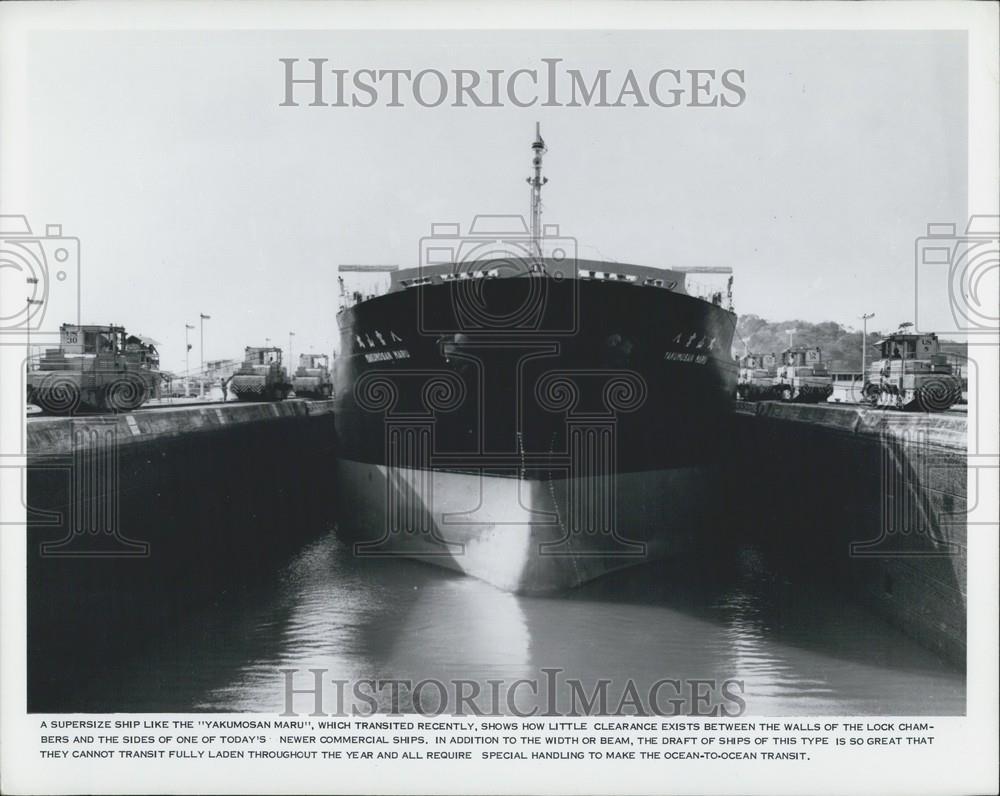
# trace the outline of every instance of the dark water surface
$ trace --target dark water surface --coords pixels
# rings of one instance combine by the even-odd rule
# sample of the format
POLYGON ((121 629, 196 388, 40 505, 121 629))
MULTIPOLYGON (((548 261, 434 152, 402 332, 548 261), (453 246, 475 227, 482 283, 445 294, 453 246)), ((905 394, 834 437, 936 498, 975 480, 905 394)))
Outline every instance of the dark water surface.
MULTIPOLYGON (((301 689, 313 683, 307 669, 324 669, 324 679, 401 678, 469 679, 484 684, 491 679, 539 678, 542 667, 557 667, 591 691, 601 678, 612 678, 618 694, 630 678, 641 693, 662 678, 741 679, 746 715, 915 714, 945 715, 965 713, 965 676, 865 609, 851 602, 835 584, 778 574, 757 548, 743 547, 728 561, 685 559, 623 571, 555 597, 518 597, 473 579, 406 559, 357 560, 331 533, 303 547, 275 574, 246 591, 225 595, 152 643, 128 645, 80 684, 64 709, 101 712, 188 711, 275 712, 285 710, 284 669, 300 670, 294 682, 301 689)), ((296 711, 312 711, 312 696, 296 696, 296 711)), ((337 709, 331 685, 324 702, 326 713, 337 709)), ((527 693, 521 708, 534 704, 527 693)))

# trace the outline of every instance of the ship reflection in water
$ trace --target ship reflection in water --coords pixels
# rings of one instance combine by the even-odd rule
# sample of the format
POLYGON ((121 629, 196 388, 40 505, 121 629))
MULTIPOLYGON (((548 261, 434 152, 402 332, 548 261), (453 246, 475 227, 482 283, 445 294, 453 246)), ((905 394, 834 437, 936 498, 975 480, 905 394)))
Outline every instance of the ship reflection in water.
MULTIPOLYGON (((965 713, 964 675, 830 587, 791 582, 770 569, 758 551, 744 547, 729 562, 673 560, 614 573, 556 597, 519 597, 478 580, 405 559, 357 560, 332 534, 303 548, 272 583, 261 584, 252 593, 222 601, 188 622, 186 629, 120 661, 76 694, 69 709, 111 711, 186 711, 281 712, 285 707, 283 669, 298 669, 297 689, 312 685, 308 669, 326 669, 325 679, 476 680, 488 692, 487 680, 543 679, 542 667, 559 667, 563 678, 578 678, 588 695, 603 677, 620 685, 631 677, 641 695, 662 678, 744 681, 745 715, 949 715, 965 713)), ((295 710, 307 713, 314 709, 311 696, 296 697, 295 710)), ((531 710, 531 694, 522 689, 516 706, 531 710)), ((332 685, 323 710, 337 710, 332 685)))

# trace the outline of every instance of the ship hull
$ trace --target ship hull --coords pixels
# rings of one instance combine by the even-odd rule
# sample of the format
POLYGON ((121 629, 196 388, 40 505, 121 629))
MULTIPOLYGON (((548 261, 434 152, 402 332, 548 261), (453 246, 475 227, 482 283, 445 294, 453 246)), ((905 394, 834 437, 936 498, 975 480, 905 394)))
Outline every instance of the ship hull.
POLYGON ((361 302, 341 316, 342 352, 336 367, 339 507, 338 533, 359 556, 408 556, 476 576, 506 590, 535 593, 565 589, 620 568, 691 549, 712 503, 714 469, 721 455, 737 375, 729 351, 736 318, 718 306, 667 290, 569 280, 546 284, 541 310, 533 316, 506 311, 538 288, 513 279, 493 281, 480 298, 496 317, 516 318, 519 325, 476 327, 454 310, 459 298, 445 286, 416 288, 361 302))
POLYGON ((566 521, 574 496, 593 488, 592 478, 531 479, 508 476, 403 468, 341 460, 337 469, 343 495, 350 495, 351 511, 337 522, 340 538, 350 542, 356 555, 376 557, 404 556, 451 569, 513 592, 535 594, 567 589, 619 569, 691 550, 697 543, 712 477, 707 468, 679 468, 618 474, 605 479, 615 481, 602 487, 616 496, 614 533, 578 533, 566 521), (392 515, 400 506, 414 521, 407 527, 395 527, 392 515))

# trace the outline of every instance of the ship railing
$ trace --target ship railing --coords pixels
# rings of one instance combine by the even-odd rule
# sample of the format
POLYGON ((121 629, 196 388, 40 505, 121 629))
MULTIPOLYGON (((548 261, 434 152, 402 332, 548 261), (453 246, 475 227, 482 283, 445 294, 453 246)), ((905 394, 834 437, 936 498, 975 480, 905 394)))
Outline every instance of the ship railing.
POLYGON ((580 280, 615 281, 651 287, 663 288, 669 290, 675 290, 680 285, 680 280, 654 277, 645 277, 640 283, 640 276, 633 273, 613 271, 603 271, 579 269, 577 275, 580 280))
POLYGON ((436 274, 408 279, 401 279, 399 283, 403 288, 417 287, 442 282, 447 283, 499 277, 499 269, 494 269, 475 271, 460 271, 442 274, 436 274))
POLYGON ((400 280, 400 284, 407 288, 432 284, 433 278, 429 276, 427 277, 419 277, 411 279, 406 279, 400 280))
POLYGON ((638 282, 638 277, 633 274, 587 270, 579 270, 578 273, 579 278, 586 279, 595 279, 613 281, 617 281, 638 282))
MULTIPOLYGON (((499 277, 499 269, 491 269, 484 271, 465 271, 443 274, 439 278, 444 282, 466 281, 485 278, 495 278, 499 277)), ((407 283, 409 282, 419 281, 421 284, 429 282, 433 277, 428 277, 421 280, 401 280, 401 284, 405 286, 412 286, 407 283)))
MULTIPOLYGON (((497 276, 498 272, 495 269, 489 272, 476 272, 439 275, 431 275, 399 280, 399 286, 404 289, 429 285, 439 282, 447 282, 497 276)), ((345 292, 341 297, 338 313, 348 308, 353 307, 360 303, 385 295, 393 290, 391 285, 377 287, 374 291, 364 292, 359 291, 345 292)))
MULTIPOLYGON (((645 273, 633 273, 623 270, 608 271, 602 270, 578 269, 575 277, 581 280, 617 282, 639 286, 659 288, 682 293, 721 305, 725 302, 732 309, 732 298, 730 290, 693 281, 688 276, 682 279, 672 278, 670 272, 663 277, 647 276, 651 269, 644 268, 645 273)), ((500 268, 477 270, 463 270, 434 274, 427 274, 401 279, 397 282, 399 288, 407 289, 435 284, 461 282, 501 277, 500 268)), ((342 294, 338 313, 359 303, 393 291, 392 284, 378 287, 372 292, 350 291, 345 290, 342 294)), ((731 269, 705 269, 691 269, 697 273, 720 273, 731 274, 731 269)))

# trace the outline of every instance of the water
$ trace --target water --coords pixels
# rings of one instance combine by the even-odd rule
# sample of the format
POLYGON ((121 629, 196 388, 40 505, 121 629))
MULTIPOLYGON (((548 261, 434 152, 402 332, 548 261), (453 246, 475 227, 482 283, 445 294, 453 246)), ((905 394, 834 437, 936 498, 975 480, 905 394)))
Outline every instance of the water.
MULTIPOLYGON (((296 688, 312 684, 308 669, 326 669, 325 678, 469 679, 485 684, 490 679, 538 678, 541 667, 559 667, 591 691, 599 678, 612 678, 618 691, 630 677, 642 693, 661 678, 742 679, 746 715, 948 715, 965 713, 965 676, 863 608, 847 601, 835 586, 806 578, 801 583, 775 572, 756 548, 742 548, 728 561, 682 560, 626 570, 554 598, 518 597, 468 577, 404 559, 357 560, 330 534, 301 548, 273 578, 246 593, 224 597, 175 632, 122 654, 75 692, 70 709, 88 711, 194 711, 281 712, 285 707, 283 668, 301 670, 296 688)), ((296 710, 308 713, 314 708, 311 695, 296 697, 296 710)), ((333 713, 337 703, 327 700, 325 710, 333 713)))

